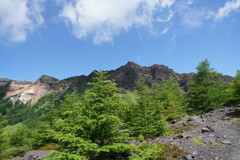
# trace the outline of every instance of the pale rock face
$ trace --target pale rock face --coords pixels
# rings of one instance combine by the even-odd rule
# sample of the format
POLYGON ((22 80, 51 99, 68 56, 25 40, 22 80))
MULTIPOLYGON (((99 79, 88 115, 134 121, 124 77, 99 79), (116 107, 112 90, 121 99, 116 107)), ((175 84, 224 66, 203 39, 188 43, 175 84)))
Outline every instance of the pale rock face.
MULTIPOLYGON (((47 76, 44 76, 44 78, 40 78, 40 79, 33 83, 34 82, 16 81, 11 81, 10 85, 9 85, 6 93, 5 98, 10 98, 10 99, 13 103, 19 100, 24 103, 31 102, 31 104, 33 104, 37 102, 40 98, 48 94, 54 90, 54 85, 53 85, 49 82, 44 81, 44 79, 47 76)), ((57 84, 58 80, 54 79, 57 84)), ((50 79, 51 81, 51 77, 47 79, 50 79)))
POLYGON ((37 82, 31 85, 31 86, 26 89, 28 90, 26 90, 20 94, 19 100, 25 103, 28 103, 26 102, 31 101, 32 103, 36 103, 37 101, 37 100, 51 92, 53 90, 48 86, 50 85, 44 84, 39 83, 41 82, 37 82))
POLYGON ((9 86, 8 88, 5 96, 6 98, 10 98, 11 100, 16 101, 19 97, 19 95, 28 89, 32 84, 32 82, 15 81, 12 81, 9 86))

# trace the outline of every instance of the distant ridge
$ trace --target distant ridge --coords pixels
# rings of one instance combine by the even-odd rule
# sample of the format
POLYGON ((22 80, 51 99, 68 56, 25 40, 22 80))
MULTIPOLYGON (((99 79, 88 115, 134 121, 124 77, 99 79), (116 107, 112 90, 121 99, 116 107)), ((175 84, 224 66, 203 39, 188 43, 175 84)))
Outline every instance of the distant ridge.
MULTIPOLYGON (((4 97, 9 99, 14 102, 19 100, 25 103, 29 101, 34 104, 42 97, 48 94, 53 91, 55 91, 61 94, 67 92, 65 91, 77 89, 84 90, 86 87, 88 82, 92 81, 95 75, 94 71, 87 76, 83 76, 85 75, 71 77, 61 80, 59 80, 53 77, 45 75, 42 75, 36 82, 16 81, 8 79, 0 79, 0 95, 4 96, 4 97)), ((188 83, 190 79, 195 73, 186 73, 180 74, 175 72, 167 66, 155 64, 149 67, 141 66, 133 62, 128 62, 128 63, 120 67, 115 70, 108 71, 109 79, 116 83, 118 87, 123 88, 127 90, 136 90, 136 83, 142 76, 146 81, 146 83, 150 86, 168 79, 171 77, 175 78, 179 82, 179 86, 185 91, 189 90, 188 83)), ((224 75, 219 78, 221 79, 226 79, 229 83, 233 77, 224 75)))

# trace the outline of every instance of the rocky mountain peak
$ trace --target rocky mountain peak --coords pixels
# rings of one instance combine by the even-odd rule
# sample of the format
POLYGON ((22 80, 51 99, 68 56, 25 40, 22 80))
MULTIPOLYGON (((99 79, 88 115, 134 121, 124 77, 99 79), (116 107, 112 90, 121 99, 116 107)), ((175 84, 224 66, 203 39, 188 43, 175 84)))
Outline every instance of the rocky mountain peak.
POLYGON ((123 66, 128 67, 138 67, 141 66, 131 61, 129 61, 123 66))
POLYGON ((50 84, 54 84, 59 82, 59 80, 53 77, 45 75, 43 75, 35 82, 45 83, 50 84))
POLYGON ((2 78, 0 78, 0 87, 4 86, 11 81, 10 79, 2 78))

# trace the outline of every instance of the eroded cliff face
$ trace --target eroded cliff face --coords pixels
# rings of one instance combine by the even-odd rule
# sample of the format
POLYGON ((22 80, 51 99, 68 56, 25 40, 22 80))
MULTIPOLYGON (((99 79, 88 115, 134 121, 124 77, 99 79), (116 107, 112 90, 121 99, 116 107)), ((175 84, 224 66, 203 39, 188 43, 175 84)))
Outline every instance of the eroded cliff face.
POLYGON ((23 101, 24 103, 24 99, 20 97, 22 97, 22 95, 25 91, 29 89, 32 84, 32 82, 16 81, 11 81, 6 92, 5 98, 10 98, 10 100, 14 102, 21 98, 22 103, 23 101))
POLYGON ((10 83, 7 88, 5 96, 5 98, 9 98, 12 102, 16 102, 18 100, 22 101, 24 103, 30 102, 33 104, 37 102, 40 98, 50 93, 51 92, 56 90, 56 85, 57 85, 59 80, 55 79, 55 78, 43 75, 35 82, 17 81, 10 81, 10 83))
MULTIPOLYGON (((59 80, 55 78, 48 76, 44 75, 39 78, 36 82, 14 81, 7 79, 0 79, 0 98, 5 92, 5 98, 9 98, 13 102, 19 100, 25 103, 29 102, 29 101, 33 104, 37 102, 40 98, 54 91, 60 94, 64 93, 69 90, 72 91, 75 89, 80 90, 84 90, 86 87, 88 82, 92 82, 94 77, 97 75, 93 72, 87 76, 81 75, 83 76, 78 76, 67 78, 63 80, 59 80)), ((149 67, 141 66, 137 64, 132 62, 128 62, 127 64, 120 67, 115 70, 108 71, 109 79, 116 83, 118 87, 123 88, 127 90, 136 90, 136 83, 142 76, 146 81, 146 83, 150 86, 168 79, 171 77, 175 78, 179 82, 179 86, 186 92, 189 88, 188 83, 191 78, 195 73, 189 73, 179 74, 175 72, 171 69, 166 66, 162 65, 154 65, 149 67)), ((223 80, 225 79, 227 83, 231 81, 232 77, 228 76, 222 76, 217 80, 223 80)))

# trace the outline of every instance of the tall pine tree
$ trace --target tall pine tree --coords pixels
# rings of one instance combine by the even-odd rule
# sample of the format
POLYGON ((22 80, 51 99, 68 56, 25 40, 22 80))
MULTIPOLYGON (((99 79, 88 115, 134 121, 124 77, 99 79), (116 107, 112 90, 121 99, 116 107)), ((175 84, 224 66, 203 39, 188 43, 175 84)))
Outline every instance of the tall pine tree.
POLYGON ((183 91, 181 89, 179 86, 179 84, 175 79, 171 77, 171 78, 157 85, 153 88, 155 102, 160 103, 163 109, 162 113, 166 118, 169 121, 176 119, 178 119, 182 117, 182 115, 186 114, 186 102, 183 91))
POLYGON ((190 88, 188 91, 187 95, 187 99, 189 107, 189 112, 196 114, 201 114, 217 108, 222 106, 224 101, 225 100, 224 96, 225 88, 221 81, 217 81, 216 79, 220 77, 221 74, 215 72, 213 68, 210 67, 210 62, 209 64, 208 60, 203 60, 197 67, 197 72, 193 77, 190 82, 190 88))
POLYGON ((231 105, 235 105, 240 104, 240 70, 237 70, 236 76, 234 78, 230 84, 229 82, 229 86, 227 92, 228 90, 228 97, 229 95, 228 101, 227 103, 231 105))
POLYGON ((93 83, 89 83, 90 88, 86 90, 81 100, 78 100, 76 96, 67 96, 62 103, 62 106, 60 116, 55 122, 55 129, 50 131, 54 140, 56 140, 61 146, 61 151, 52 153, 49 158, 58 159, 98 159, 98 157, 104 158, 115 159, 119 157, 128 155, 132 147, 123 143, 126 139, 127 135, 121 127, 122 126, 122 122, 117 114, 120 107, 121 109, 119 90, 116 86, 116 84, 106 79, 106 72, 101 71, 99 72, 95 72, 96 76, 93 83))
POLYGON ((163 135, 166 131, 166 123, 164 115, 162 114, 163 108, 161 104, 158 100, 154 99, 154 94, 153 90, 149 89, 149 87, 145 84, 145 80, 143 78, 137 83, 138 89, 137 93, 138 97, 137 102, 138 104, 132 106, 130 109, 131 118, 129 122, 128 121, 129 126, 131 129, 134 136, 140 136, 140 135, 146 138, 148 138, 163 135))

